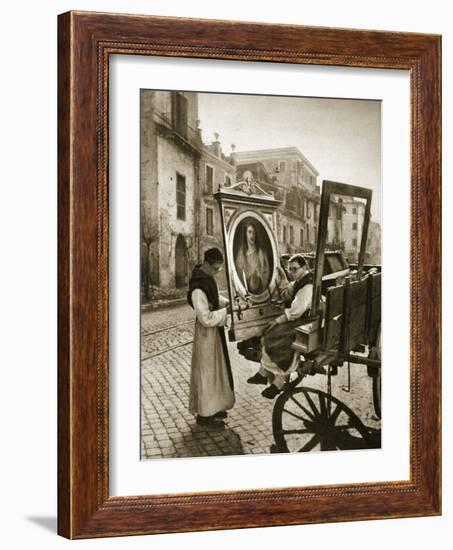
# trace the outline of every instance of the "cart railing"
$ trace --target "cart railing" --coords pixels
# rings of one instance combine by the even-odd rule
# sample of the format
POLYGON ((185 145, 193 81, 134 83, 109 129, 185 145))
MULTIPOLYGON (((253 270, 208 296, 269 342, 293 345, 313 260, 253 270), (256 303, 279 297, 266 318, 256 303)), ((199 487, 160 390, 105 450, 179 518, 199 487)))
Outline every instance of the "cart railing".
POLYGON ((371 273, 357 280, 347 278, 344 283, 334 287, 330 287, 327 291, 325 302, 318 315, 296 329, 296 339, 293 345, 294 350, 306 354, 311 354, 315 352, 334 353, 343 355, 364 345, 375 346, 379 332, 381 319, 381 273, 371 273))

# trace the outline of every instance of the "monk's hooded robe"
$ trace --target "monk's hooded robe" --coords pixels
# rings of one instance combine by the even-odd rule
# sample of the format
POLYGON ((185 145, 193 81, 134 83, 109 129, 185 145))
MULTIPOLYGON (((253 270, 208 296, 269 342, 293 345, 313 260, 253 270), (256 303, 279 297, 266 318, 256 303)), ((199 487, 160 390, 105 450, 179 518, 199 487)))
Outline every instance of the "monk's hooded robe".
POLYGON ((196 317, 191 366, 189 405, 189 410, 192 414, 206 417, 232 408, 235 402, 233 379, 228 353, 224 329, 227 318, 226 306, 229 301, 219 295, 217 285, 213 277, 204 272, 199 265, 194 268, 189 284, 188 302, 194 309, 196 317))

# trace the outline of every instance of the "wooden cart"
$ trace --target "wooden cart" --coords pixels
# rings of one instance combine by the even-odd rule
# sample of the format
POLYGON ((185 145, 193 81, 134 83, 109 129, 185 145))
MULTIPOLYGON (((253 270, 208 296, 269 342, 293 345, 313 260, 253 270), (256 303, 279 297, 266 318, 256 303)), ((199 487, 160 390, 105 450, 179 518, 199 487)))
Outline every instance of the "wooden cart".
MULTIPOLYGON (((380 266, 364 266, 365 252, 369 227, 372 190, 329 181, 323 181, 316 253, 313 259, 314 267, 313 295, 309 319, 296 329, 296 339, 292 345, 294 356, 285 387, 275 402, 272 419, 274 440, 273 452, 309 451, 317 448, 324 450, 371 448, 380 446, 380 431, 373 431, 366 427, 354 412, 331 393, 331 378, 337 374, 339 369, 347 366, 349 377, 351 363, 364 365, 371 380, 370 384, 376 416, 381 418, 381 271, 380 266), (353 197, 365 203, 360 249, 355 269, 342 269, 337 278, 329 272, 329 284, 325 285, 326 247, 331 200, 339 196, 353 197), (300 383, 318 372, 326 375, 326 391, 311 388, 300 383)), ((260 361, 260 336, 270 320, 281 314, 282 304, 278 297, 278 285, 274 279, 270 280, 267 291, 257 299, 248 294, 246 280, 241 287, 239 274, 233 275, 232 221, 238 216, 267 214, 262 223, 275 231, 275 210, 278 204, 271 196, 255 204, 253 194, 260 188, 251 186, 249 182, 242 182, 237 186, 248 185, 248 197, 235 203, 235 197, 218 194, 224 231, 230 300, 236 305, 231 321, 230 340, 238 341, 239 352, 249 360, 260 361), (225 223, 225 208, 229 209, 229 220, 225 223)), ((274 240, 273 251, 278 255, 274 240)))

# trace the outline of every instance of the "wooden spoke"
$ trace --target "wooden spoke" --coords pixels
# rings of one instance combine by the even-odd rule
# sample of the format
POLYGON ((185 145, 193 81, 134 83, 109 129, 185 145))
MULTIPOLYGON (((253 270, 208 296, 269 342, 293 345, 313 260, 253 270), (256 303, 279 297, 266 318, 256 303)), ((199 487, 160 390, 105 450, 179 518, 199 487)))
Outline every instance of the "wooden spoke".
POLYGON ((301 452, 308 452, 312 450, 320 442, 318 434, 316 434, 298 451, 301 452))
POLYGON ((381 416, 381 377, 379 372, 379 377, 372 377, 372 384, 373 404, 376 415, 380 420, 381 416))
POLYGON ((286 435, 295 434, 300 434, 313 433, 312 430, 306 429, 291 429, 289 430, 282 430, 282 433, 286 435))
POLYGON ((319 412, 313 400, 309 394, 308 391, 305 395, 306 399, 310 405, 315 416, 316 417, 320 416, 319 415, 319 412))
POLYGON ((308 416, 313 420, 315 419, 315 415, 311 412, 308 410, 291 395, 290 397, 292 401, 298 405, 307 415, 308 416))
POLYGON ((294 413, 293 412, 288 410, 284 408, 283 411, 284 412, 290 415, 295 418, 300 420, 304 422, 308 420, 303 417, 294 413))
POLYGON ((342 411, 341 407, 338 405, 337 405, 334 411, 330 416, 330 421, 334 424, 342 411))
POLYGON ((319 392, 318 397, 318 398, 320 406, 320 415, 324 417, 325 417, 329 416, 327 410, 326 406, 326 402, 323 394, 319 392))
POLYGON ((349 424, 345 425, 339 425, 335 426, 335 430, 342 431, 340 430, 345 430, 356 429, 353 425, 349 424))

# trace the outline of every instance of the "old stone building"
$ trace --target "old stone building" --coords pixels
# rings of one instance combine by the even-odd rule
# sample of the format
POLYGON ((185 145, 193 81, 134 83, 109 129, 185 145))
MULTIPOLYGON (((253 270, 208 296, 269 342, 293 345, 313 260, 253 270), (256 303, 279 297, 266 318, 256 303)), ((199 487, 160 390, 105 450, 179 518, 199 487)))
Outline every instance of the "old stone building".
POLYGON ((319 212, 320 190, 317 184, 318 171, 296 147, 281 148, 235 152, 231 155, 237 167, 237 179, 244 178, 244 174, 249 171, 255 179, 261 183, 265 183, 268 191, 273 191, 277 199, 281 200, 282 204, 278 212, 278 240, 281 253, 293 253, 299 251, 310 251, 314 249, 317 237, 316 233, 319 212))
POLYGON ((343 216, 344 212, 343 199, 332 195, 330 198, 328 222, 326 243, 326 247, 333 250, 344 250, 343 225, 343 216))
POLYGON ((343 215, 342 224, 344 247, 345 254, 349 261, 354 263, 357 262, 361 244, 361 240, 365 215, 366 203, 363 201, 349 197, 343 197, 338 200, 342 200, 343 208, 343 215))
POLYGON ((199 163, 202 152, 202 142, 198 122, 198 98, 196 93, 164 91, 141 90, 140 100, 141 114, 141 216, 142 238, 142 276, 150 275, 152 284, 162 289, 186 288, 191 268, 198 259, 198 244, 195 236, 199 222, 198 218, 199 210, 196 206, 196 199, 199 195, 198 184, 199 163))
MULTIPOLYGON (((224 155, 219 139, 219 135, 215 133, 215 141, 208 145, 203 146, 200 160, 199 175, 199 189, 198 204, 199 212, 197 233, 199 253, 198 261, 202 260, 204 251, 215 246, 223 251, 224 246, 222 229, 218 203, 213 196, 218 190, 221 185, 231 185, 235 180, 235 167, 231 163, 230 158, 224 155)), ((225 272, 218 279, 219 287, 226 287, 225 272)))
MULTIPOLYGON (((335 211, 338 222, 337 226, 332 234, 336 237, 335 241, 344 252, 346 257, 350 263, 357 263, 361 244, 366 205, 365 201, 351 197, 336 196, 332 198, 331 209, 332 214, 328 221, 330 225, 333 221, 335 211)), ((377 264, 381 264, 381 227, 379 223, 370 219, 369 227, 364 259, 365 263, 377 264)))
POLYGON ((374 221, 370 221, 368 236, 367 249, 367 255, 366 260, 368 263, 380 265, 382 260, 381 255, 381 228, 380 224, 374 221))

